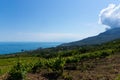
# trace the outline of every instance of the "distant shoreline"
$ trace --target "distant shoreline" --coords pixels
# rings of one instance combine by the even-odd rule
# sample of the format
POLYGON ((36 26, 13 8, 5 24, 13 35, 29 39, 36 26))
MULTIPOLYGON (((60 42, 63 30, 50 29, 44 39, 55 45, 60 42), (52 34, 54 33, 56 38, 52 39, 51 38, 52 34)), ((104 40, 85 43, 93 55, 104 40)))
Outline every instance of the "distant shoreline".
POLYGON ((20 52, 23 50, 34 50, 39 48, 43 48, 56 47, 56 46, 61 44, 63 42, 0 42, 0 54, 10 54, 20 52))

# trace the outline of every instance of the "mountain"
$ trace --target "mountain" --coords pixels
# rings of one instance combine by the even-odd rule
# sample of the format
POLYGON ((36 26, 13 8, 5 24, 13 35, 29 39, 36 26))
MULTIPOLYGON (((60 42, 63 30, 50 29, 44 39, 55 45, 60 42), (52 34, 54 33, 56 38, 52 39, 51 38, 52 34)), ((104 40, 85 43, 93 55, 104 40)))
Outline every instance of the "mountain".
POLYGON ((120 37, 120 28, 112 28, 114 29, 110 29, 104 32, 99 34, 99 35, 91 37, 85 38, 85 39, 73 42, 61 44, 60 46, 77 46, 90 45, 99 44, 103 43, 117 39, 119 39, 120 37))

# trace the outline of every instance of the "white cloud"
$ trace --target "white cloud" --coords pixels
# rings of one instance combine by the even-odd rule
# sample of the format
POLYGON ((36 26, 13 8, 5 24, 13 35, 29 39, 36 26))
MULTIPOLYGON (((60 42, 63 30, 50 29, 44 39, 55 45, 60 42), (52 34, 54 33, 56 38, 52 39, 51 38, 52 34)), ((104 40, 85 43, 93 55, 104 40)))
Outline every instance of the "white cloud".
POLYGON ((120 27, 120 5, 112 4, 108 4, 110 5, 106 8, 105 8, 102 10, 101 11, 99 15, 99 23, 109 26, 111 28, 113 28, 120 27))

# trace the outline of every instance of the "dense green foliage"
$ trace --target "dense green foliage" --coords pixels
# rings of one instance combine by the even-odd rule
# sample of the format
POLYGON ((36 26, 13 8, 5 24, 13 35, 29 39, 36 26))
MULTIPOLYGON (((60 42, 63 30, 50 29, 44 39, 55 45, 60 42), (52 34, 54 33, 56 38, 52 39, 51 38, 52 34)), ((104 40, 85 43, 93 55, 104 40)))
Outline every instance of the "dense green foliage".
POLYGON ((9 72, 8 74, 9 74, 8 78, 5 80, 23 80, 25 77, 25 73, 26 73, 25 69, 22 65, 22 63, 21 65, 19 61, 9 72))
POLYGON ((77 46, 57 47, 53 48, 39 49, 32 51, 25 51, 21 53, 8 55, 1 55, 0 58, 0 63, 1 61, 0 68, 0 74, 3 74, 8 73, 8 80, 16 80, 25 78, 25 74, 28 73, 38 73, 45 69, 47 69, 48 73, 55 73, 58 78, 61 75, 63 75, 63 70, 64 70, 66 65, 70 63, 74 63, 76 67, 77 65, 77 63, 92 59, 95 59, 104 58, 117 52, 120 52, 120 40, 116 40, 103 44, 99 45, 85 46, 77 46), (19 59, 19 63, 18 61, 19 59))

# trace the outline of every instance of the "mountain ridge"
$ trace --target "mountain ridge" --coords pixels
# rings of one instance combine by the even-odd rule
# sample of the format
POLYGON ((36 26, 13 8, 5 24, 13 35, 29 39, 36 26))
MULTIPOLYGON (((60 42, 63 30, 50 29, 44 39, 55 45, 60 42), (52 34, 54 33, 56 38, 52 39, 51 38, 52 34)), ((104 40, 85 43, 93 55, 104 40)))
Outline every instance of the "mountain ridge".
POLYGON ((59 46, 77 46, 90 45, 95 45, 100 44, 111 41, 117 39, 119 39, 120 37, 120 28, 112 28, 114 29, 110 29, 106 31, 95 36, 90 37, 80 40, 68 43, 64 43, 59 46))

